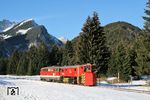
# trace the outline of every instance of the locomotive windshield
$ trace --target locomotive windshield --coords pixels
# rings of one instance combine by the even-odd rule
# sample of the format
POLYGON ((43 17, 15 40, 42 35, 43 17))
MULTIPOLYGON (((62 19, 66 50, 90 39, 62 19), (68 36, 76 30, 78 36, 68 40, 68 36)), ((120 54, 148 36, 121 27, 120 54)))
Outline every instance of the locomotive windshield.
POLYGON ((84 71, 87 72, 91 70, 90 66, 88 65, 84 67, 84 71))

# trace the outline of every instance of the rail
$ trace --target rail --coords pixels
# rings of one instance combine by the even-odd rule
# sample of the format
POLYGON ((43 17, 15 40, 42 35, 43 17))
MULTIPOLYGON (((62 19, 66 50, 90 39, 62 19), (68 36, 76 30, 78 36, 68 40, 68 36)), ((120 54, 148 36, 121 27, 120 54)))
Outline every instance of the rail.
POLYGON ((119 85, 107 84, 103 84, 99 83, 95 86, 103 88, 108 88, 121 91, 134 92, 138 93, 142 93, 149 94, 150 96, 150 89, 149 91, 145 90, 139 90, 135 89, 125 88, 126 87, 135 87, 140 85, 119 85))

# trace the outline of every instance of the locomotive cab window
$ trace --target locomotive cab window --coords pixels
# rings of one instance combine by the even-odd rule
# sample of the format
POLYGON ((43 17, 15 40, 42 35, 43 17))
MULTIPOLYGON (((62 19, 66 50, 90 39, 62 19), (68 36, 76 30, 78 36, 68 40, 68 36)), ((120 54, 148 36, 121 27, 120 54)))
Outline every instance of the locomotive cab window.
POLYGON ((85 66, 84 69, 85 72, 87 72, 91 70, 90 66, 85 66))

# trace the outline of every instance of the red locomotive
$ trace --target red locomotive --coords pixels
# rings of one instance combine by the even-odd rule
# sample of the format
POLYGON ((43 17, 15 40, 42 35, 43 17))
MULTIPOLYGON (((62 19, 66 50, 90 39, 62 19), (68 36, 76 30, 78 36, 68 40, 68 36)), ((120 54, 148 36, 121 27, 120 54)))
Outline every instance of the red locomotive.
POLYGON ((96 84, 96 76, 94 72, 92 72, 93 66, 92 64, 85 64, 83 65, 67 66, 60 67, 54 66, 41 68, 40 75, 41 80, 49 81, 60 82, 66 83, 81 84, 87 86, 92 86, 96 84))

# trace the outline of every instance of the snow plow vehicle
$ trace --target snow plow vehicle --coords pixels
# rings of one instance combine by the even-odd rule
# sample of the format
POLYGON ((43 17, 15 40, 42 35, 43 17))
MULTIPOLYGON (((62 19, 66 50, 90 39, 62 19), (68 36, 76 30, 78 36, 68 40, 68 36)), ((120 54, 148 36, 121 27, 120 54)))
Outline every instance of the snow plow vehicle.
POLYGON ((93 71, 93 65, 91 64, 83 64, 83 65, 67 66, 53 66, 45 67, 41 68, 40 72, 40 76, 41 80, 53 82, 69 83, 83 85, 88 86, 92 86, 96 85, 96 75, 93 71))

